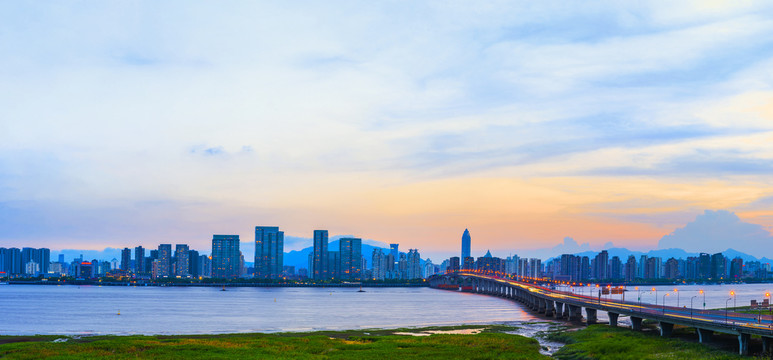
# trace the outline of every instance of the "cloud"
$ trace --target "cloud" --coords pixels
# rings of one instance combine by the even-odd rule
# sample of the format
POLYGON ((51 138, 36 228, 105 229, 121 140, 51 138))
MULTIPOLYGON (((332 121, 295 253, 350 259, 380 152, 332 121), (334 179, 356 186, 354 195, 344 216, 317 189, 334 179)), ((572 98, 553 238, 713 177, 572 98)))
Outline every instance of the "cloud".
POLYGON ((746 253, 763 255, 773 253, 773 236, 763 226, 742 221, 736 214, 725 210, 707 210, 702 214, 697 216, 695 220, 665 236, 658 243, 659 249, 678 248, 694 252, 719 252, 730 248, 746 253))
MULTIPOLYGON (((209 233, 228 229, 229 216, 256 218, 240 220, 240 230, 265 217, 297 236, 307 234, 321 219, 362 236, 421 244, 442 243, 444 230, 471 219, 496 230, 489 242, 512 240, 503 234, 528 233, 522 244, 574 234, 595 243, 653 237, 632 219, 650 224, 651 209, 621 204, 627 220, 613 235, 602 227, 622 218, 596 211, 605 201, 669 199, 679 186, 679 206, 657 210, 679 213, 714 207, 694 205, 707 200, 701 184, 721 178, 723 188, 747 187, 745 195, 766 196, 771 180, 771 66, 773 60, 771 4, 764 2, 725 3, 718 7, 699 1, 676 4, 603 2, 591 4, 519 3, 379 3, 351 2, 290 4, 246 2, 223 5, 138 2, 104 3, 87 8, 62 4, 48 6, 0 1, 0 109, 0 199, 13 220, 38 219, 37 238, 77 238, 143 214, 142 207, 165 220, 155 223, 149 218, 131 224, 149 229, 131 234, 156 239, 165 223, 171 234, 197 220, 211 218, 209 233), (526 202, 519 196, 500 196, 532 179, 545 185, 538 190, 557 195, 526 202), (428 186, 414 197, 401 197, 398 190, 415 184, 485 178, 449 188, 428 186), (380 206, 362 200, 382 192, 405 200, 397 206, 380 206), (521 215, 514 207, 548 208, 520 223, 507 221, 521 215), (434 205, 470 192, 477 192, 449 210, 434 205), (558 229, 540 218, 568 220, 577 229, 558 229), (401 207, 407 210, 385 226, 383 220, 401 207), (180 204, 158 212, 154 201, 180 204), (633 178, 652 179, 652 183, 629 186, 633 178), (416 206, 415 199, 428 191, 434 195, 416 206), (189 215, 190 203, 208 203, 189 215), (604 218, 589 226, 589 215, 604 218), (346 228, 358 214, 361 222, 346 228)), ((24 237, 23 229, 9 221, 14 236, 24 237)))

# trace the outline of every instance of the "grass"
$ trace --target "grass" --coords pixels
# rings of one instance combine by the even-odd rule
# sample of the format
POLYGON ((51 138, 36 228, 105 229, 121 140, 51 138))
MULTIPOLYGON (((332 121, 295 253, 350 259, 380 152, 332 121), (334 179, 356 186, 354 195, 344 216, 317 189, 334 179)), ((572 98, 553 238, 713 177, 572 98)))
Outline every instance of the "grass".
POLYGON ((300 333, 155 336, 102 336, 70 338, 65 342, 54 343, 51 336, 37 337, 15 337, 20 341, 10 341, 14 337, 6 337, 7 342, 0 344, 0 359, 74 359, 95 358, 130 359, 144 358, 153 359, 195 359, 199 358, 216 359, 251 358, 266 359, 425 359, 436 358, 459 359, 538 359, 547 358, 539 353, 540 346, 535 339, 503 333, 514 328, 503 326, 466 326, 462 327, 437 327, 433 328, 300 333), (480 328, 484 331, 476 335, 441 334, 425 336, 393 335, 397 332, 419 332, 431 330, 454 330, 480 328))
MULTIPOLYGON (((745 358, 732 352, 709 345, 701 344, 676 338, 662 338, 654 332, 639 332, 624 328, 618 328, 605 325, 593 325, 581 330, 554 332, 545 336, 549 339, 567 344, 552 356, 558 359, 659 359, 665 358, 672 359, 743 359, 745 358)), ((680 330, 674 329, 678 334, 687 330, 680 330)))

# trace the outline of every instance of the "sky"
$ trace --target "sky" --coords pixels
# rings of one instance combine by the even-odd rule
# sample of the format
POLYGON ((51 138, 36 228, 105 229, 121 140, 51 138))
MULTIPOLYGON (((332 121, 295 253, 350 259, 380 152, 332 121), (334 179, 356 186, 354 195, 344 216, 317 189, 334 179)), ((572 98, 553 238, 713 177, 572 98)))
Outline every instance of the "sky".
MULTIPOLYGON (((69 1, 0 2, 0 245, 79 249, 184 243, 207 251, 213 234, 236 234, 251 242, 256 224, 280 226, 288 237, 310 238, 315 228, 413 248, 439 258, 457 254, 464 228, 471 229, 473 256, 489 250, 511 253, 560 245, 566 236, 598 248, 606 244, 643 250, 656 248, 685 226, 715 212, 753 227, 755 239, 772 240, 773 207, 773 4, 765 1, 679 1, 675 2, 429 1, 286 1, 135 1, 127 2, 69 1)), ((711 247, 726 248, 733 244, 733 231, 711 240, 711 247)), ((705 231, 680 231, 694 241, 705 231)))

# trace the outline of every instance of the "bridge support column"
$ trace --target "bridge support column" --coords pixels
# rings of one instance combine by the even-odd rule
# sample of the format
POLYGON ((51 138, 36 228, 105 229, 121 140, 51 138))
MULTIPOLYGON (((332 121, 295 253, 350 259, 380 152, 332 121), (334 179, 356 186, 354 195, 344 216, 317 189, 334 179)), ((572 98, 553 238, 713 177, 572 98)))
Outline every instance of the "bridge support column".
POLYGON ((581 307, 573 305, 568 305, 569 311, 569 316, 568 316, 570 321, 581 321, 582 317, 582 312, 581 314, 582 309, 581 307))
POLYGON ((762 339, 763 353, 768 354, 766 353, 770 353, 773 348, 770 346, 773 345, 773 338, 765 337, 763 335, 762 339))
POLYGON ((597 323, 597 310, 595 309, 585 307, 586 315, 586 319, 587 325, 591 325, 597 323))
POLYGON ((568 304, 564 304, 564 311, 562 315, 563 318, 569 319, 570 315, 569 309, 570 305, 568 304))
POLYGON ((538 299, 538 305, 539 303, 538 313, 544 313, 546 312, 547 302, 545 299, 539 298, 538 299))
POLYGON ((619 314, 617 313, 612 312, 608 312, 609 324, 613 327, 617 327, 618 323, 619 314))
POLYGON ((745 356, 749 355, 749 344, 751 335, 742 333, 738 335, 739 345, 739 354, 743 356, 745 356))
POLYGON ((674 324, 670 323, 662 322, 663 321, 659 322, 660 334, 663 337, 670 337, 671 335, 673 330, 674 324))
POLYGON ((709 343, 711 340, 714 331, 706 329, 696 328, 696 330, 698 334, 700 343, 709 343))
POLYGON ((554 315, 556 319, 564 317, 563 316, 563 311, 564 305, 563 303, 555 302, 555 311, 554 315))
POLYGON ((630 317, 632 325, 632 330, 637 331, 641 331, 642 329, 642 321, 643 319, 639 317, 632 317, 634 316, 630 317))
POLYGON ((546 305, 545 316, 549 316, 549 317, 554 315, 554 302, 550 300, 546 300, 546 305))

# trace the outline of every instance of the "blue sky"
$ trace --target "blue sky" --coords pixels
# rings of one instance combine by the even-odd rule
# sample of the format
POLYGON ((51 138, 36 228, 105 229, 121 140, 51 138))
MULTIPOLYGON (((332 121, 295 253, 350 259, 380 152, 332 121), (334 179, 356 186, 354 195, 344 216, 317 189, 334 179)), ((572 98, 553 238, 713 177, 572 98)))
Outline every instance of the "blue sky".
POLYGON ((474 250, 552 247, 567 236, 599 246, 608 242, 635 248, 655 248, 660 238, 709 210, 727 210, 770 231, 773 211, 763 202, 772 195, 773 121, 773 6, 766 2, 717 1, 620 3, 512 2, 137 2, 5 2, 0 5, 0 191, 0 244, 11 246, 37 245, 55 248, 93 248, 182 243, 206 249, 213 233, 237 233, 248 239, 255 225, 280 225, 289 235, 309 237, 313 229, 326 228, 333 234, 352 234, 444 256, 455 250, 464 227, 475 233, 474 250))

